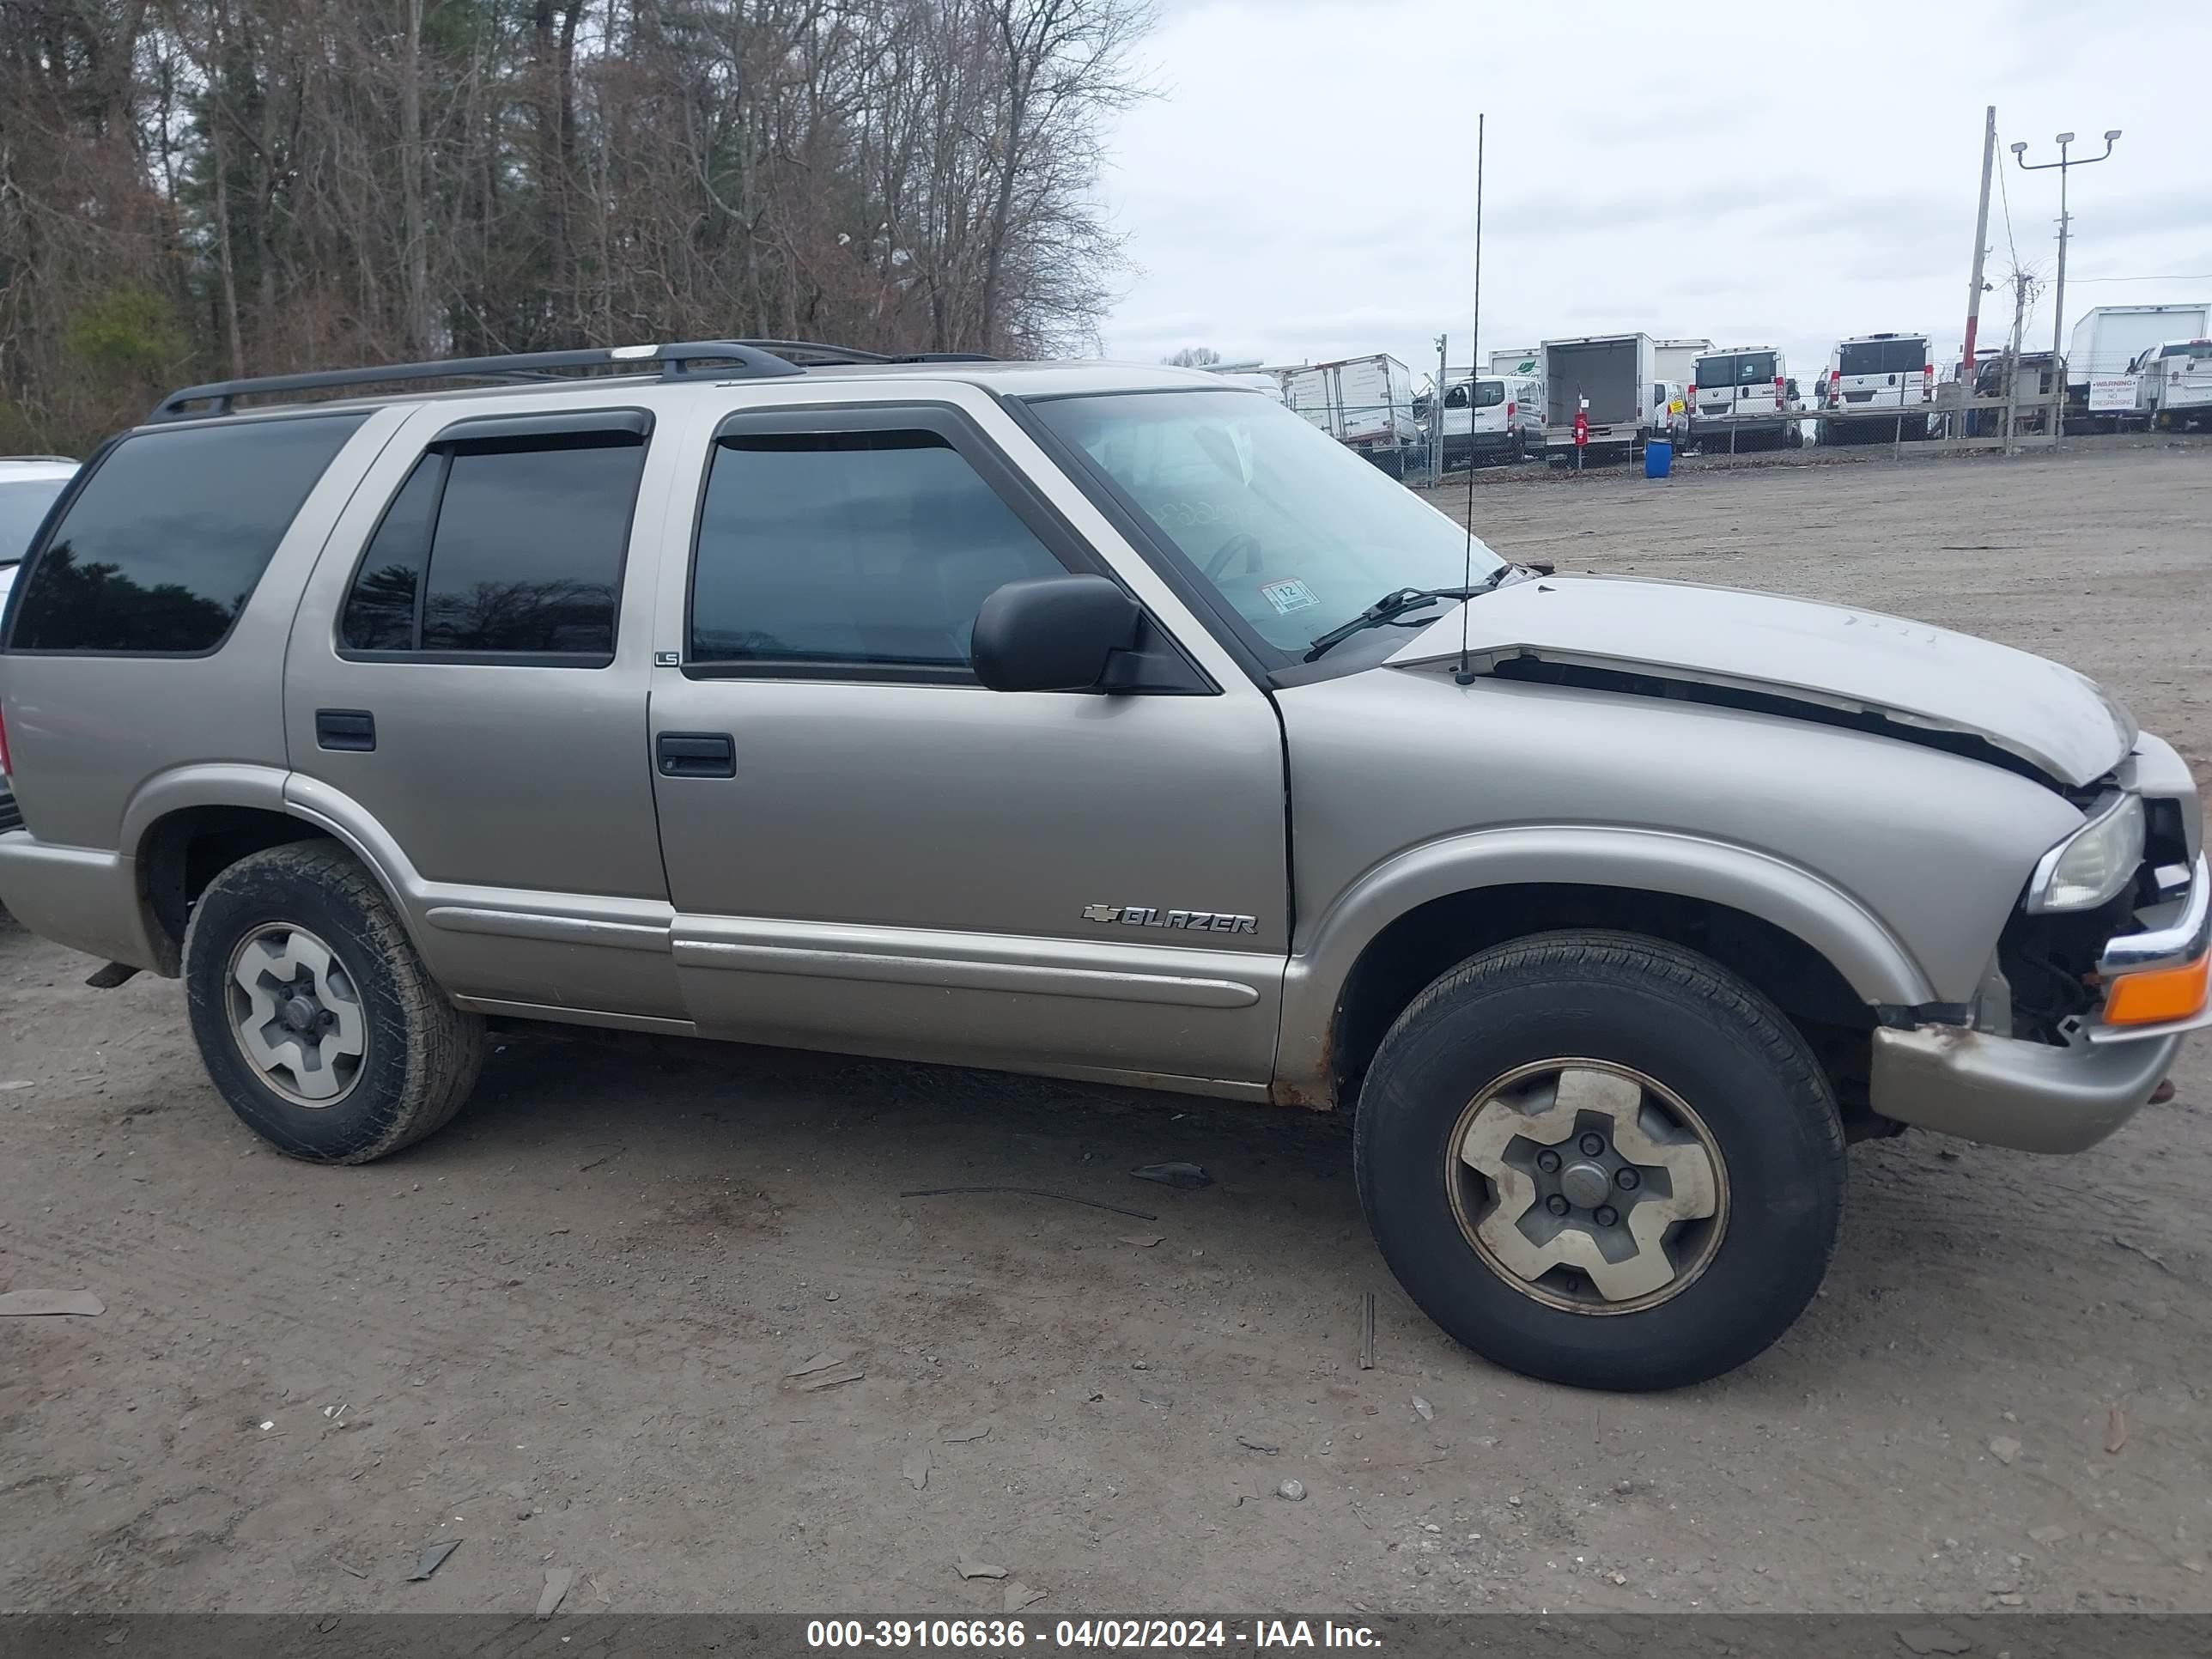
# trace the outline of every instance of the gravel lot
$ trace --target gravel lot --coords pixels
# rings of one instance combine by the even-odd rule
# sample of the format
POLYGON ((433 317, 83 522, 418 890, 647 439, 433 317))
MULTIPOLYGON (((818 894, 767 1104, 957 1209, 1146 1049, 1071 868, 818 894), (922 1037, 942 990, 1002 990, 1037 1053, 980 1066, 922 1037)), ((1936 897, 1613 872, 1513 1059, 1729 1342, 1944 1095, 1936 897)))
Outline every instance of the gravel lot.
MULTIPOLYGON (((2208 1194, 2212 1194, 2212 1042, 2185 1056, 2178 1095, 2087 1156, 2051 1162, 1917 1136, 1856 1148, 1846 1234, 1827 1288, 1779 1348, 1728 1380, 1670 1397, 1571 1394, 1493 1370, 1449 1345, 1398 1294, 1365 1237, 1338 1124, 979 1074, 766 1051, 537 1033, 505 1037, 472 1109, 432 1144, 362 1170, 307 1168, 261 1150, 204 1081, 171 982, 84 989, 89 961, 0 927, 0 1288, 88 1287, 107 1304, 97 1319, 0 1321, 0 1607, 57 1610, 528 1610, 548 1565, 579 1569, 569 1610, 998 1611, 1006 1584, 957 1571, 973 1557, 1045 1593, 1035 1614, 1227 1609, 2212 1609, 2208 1194), (897 1197, 903 1189, 994 1182, 1050 1188, 1154 1212, 1154 1221, 1026 1196, 897 1197), (1131 1167, 1169 1158, 1204 1164, 1218 1184, 1186 1193, 1129 1179, 1131 1167), (809 1391, 786 1375, 823 1350, 848 1350, 860 1379, 809 1391), (1377 1368, 1358 1370, 1358 1304, 1378 1296, 1377 1368), (464 1540, 428 1583, 404 1583, 426 1542, 464 1540)), ((2061 656, 2113 685, 2212 782, 2212 446, 2152 443, 2022 459, 1687 469, 1663 486, 1626 475, 1479 480, 1477 525, 1510 556, 1805 592, 1918 616, 2061 656)))

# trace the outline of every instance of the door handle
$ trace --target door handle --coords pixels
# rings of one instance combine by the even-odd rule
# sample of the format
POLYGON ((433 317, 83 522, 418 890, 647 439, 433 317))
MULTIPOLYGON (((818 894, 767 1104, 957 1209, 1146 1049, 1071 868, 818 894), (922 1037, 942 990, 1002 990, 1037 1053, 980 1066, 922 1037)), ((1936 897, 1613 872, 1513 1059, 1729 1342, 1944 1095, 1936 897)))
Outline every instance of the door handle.
POLYGON ((656 757, 659 774, 668 778, 731 779, 736 775, 734 742, 729 733, 685 732, 668 732, 659 734, 656 739, 656 757))
POLYGON ((343 709, 318 709, 314 714, 317 746, 325 750, 368 752, 375 750, 376 742, 374 715, 371 711, 343 709))

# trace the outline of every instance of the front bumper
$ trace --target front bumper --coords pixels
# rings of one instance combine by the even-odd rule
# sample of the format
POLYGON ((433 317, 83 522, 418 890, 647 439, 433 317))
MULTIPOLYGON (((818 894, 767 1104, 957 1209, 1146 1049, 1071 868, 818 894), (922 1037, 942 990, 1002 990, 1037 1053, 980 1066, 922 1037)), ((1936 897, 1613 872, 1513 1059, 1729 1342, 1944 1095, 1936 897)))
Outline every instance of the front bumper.
POLYGON ((1897 1121, 1981 1142, 2029 1152, 2057 1153, 2083 1151, 2113 1133, 2144 1104, 2167 1073, 2183 1039, 2179 1031, 2127 1042, 2061 1047, 2004 1037, 1962 1027, 1933 1026, 1875 1032, 1869 1099, 1875 1112, 1897 1121))
MULTIPOLYGON (((2212 1009, 2200 1008, 2191 1014, 2154 1025, 2087 1024, 2065 1046, 2013 1038, 1957 1025, 1877 1030, 1874 1035, 1869 1092, 1871 1107, 1881 1116, 1990 1144, 2037 1152, 2078 1152, 2108 1136, 2143 1105, 2166 1074, 2186 1032, 2212 1024, 2212 1009)), ((2174 915, 2161 926, 2112 939, 2098 966, 2105 980, 2197 963, 2212 946, 2212 876, 2201 853, 2194 861, 2191 885, 2174 915)))

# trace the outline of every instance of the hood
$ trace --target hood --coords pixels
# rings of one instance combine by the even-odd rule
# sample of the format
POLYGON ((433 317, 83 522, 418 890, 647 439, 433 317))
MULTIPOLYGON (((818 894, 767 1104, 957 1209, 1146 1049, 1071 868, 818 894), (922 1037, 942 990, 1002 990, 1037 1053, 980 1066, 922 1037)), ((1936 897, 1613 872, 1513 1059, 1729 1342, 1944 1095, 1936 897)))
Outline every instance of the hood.
MULTIPOLYGON (((2063 786, 2080 787, 2108 773, 2131 748, 2137 731, 2129 713, 2090 679, 2057 663, 1991 641, 1882 614, 1723 588, 1632 578, 1548 576, 1513 582, 1471 602, 1466 614, 1475 672, 1513 677, 1515 663, 1609 671, 1780 698, 1802 705, 1807 719, 1874 717, 1905 729, 1979 739, 2063 786)), ((1455 608, 1388 659, 1398 668, 1458 659, 1462 612, 1455 608)))

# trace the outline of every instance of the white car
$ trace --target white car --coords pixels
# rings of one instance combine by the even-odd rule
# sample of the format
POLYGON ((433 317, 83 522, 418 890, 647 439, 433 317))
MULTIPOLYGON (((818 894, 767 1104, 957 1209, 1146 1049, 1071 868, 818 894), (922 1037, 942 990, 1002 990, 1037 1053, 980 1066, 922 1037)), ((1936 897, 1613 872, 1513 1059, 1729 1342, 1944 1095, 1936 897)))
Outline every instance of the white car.
POLYGON ((47 511, 78 470, 78 462, 58 455, 0 458, 0 603, 3 605, 15 571, 47 511))
MULTIPOLYGON (((0 457, 0 613, 4 613, 7 598, 18 568, 48 510, 78 470, 78 463, 60 456, 0 457)), ((0 753, 0 834, 21 827, 21 821, 8 779, 3 751, 0 753)))

